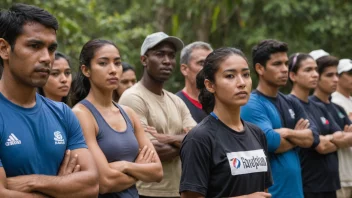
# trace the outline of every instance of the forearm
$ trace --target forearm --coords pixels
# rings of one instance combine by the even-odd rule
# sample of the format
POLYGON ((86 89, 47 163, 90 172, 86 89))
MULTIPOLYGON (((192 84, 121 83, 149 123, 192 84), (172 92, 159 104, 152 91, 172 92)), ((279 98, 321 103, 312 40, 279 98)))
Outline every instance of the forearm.
POLYGON ((113 192, 119 192, 129 188, 134 185, 138 180, 135 178, 131 176, 117 170, 114 170, 112 174, 106 177, 100 176, 101 177, 99 185, 99 192, 102 194, 113 192))
POLYGON ((165 161, 169 161, 174 159, 175 157, 179 156, 179 148, 177 148, 169 144, 167 144, 161 143, 156 140, 152 140, 153 145, 159 157, 162 162, 165 161))
POLYGON ((330 142, 330 138, 327 136, 320 135, 319 138, 320 138, 320 142, 316 148, 315 149, 318 153, 322 154, 326 154, 331 153, 337 151, 337 149, 338 149, 334 143, 330 142))
POLYGON ((333 136, 333 140, 331 142, 335 144, 338 148, 342 148, 351 147, 352 145, 352 133, 348 132, 334 132, 336 133, 332 134, 333 136))
POLYGON ((185 136, 185 134, 179 135, 172 135, 160 134, 158 135, 163 136, 163 137, 159 139, 163 141, 159 141, 165 144, 169 144, 178 148, 180 148, 183 140, 185 136))
POLYGON ((126 168, 123 172, 136 178, 144 182, 159 182, 162 180, 163 174, 163 170, 159 163, 152 163, 140 164, 131 162, 127 164, 126 168))
POLYGON ((281 137, 280 144, 280 145, 276 151, 274 152, 277 153, 283 153, 288 151, 294 148, 296 145, 293 144, 289 141, 284 138, 281 137))
POLYGON ((36 175, 29 175, 32 177, 34 183, 33 184, 32 191, 36 191, 55 197, 97 197, 98 182, 94 174, 87 171, 82 171, 63 176, 58 176, 36 175))
POLYGON ((29 193, 16 191, 5 189, 1 190, 0 191, 0 197, 13 197, 30 198, 47 198, 50 196, 43 195, 45 194, 35 193, 29 193))
POLYGON ((309 148, 312 146, 313 142, 313 135, 311 130, 309 129, 306 129, 302 130, 292 130, 292 131, 288 133, 286 138, 294 144, 300 147, 305 148, 309 148))

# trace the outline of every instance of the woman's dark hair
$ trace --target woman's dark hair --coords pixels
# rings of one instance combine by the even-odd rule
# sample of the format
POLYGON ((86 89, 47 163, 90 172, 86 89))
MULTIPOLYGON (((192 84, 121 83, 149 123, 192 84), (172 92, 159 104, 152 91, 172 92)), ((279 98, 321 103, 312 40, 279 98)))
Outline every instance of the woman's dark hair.
POLYGON ((201 104, 204 111, 209 114, 213 111, 215 104, 215 98, 213 94, 207 90, 204 83, 205 79, 207 79, 212 82, 215 82, 215 74, 218 70, 221 63, 227 58, 232 55, 237 55, 241 57, 247 61, 247 59, 241 50, 235 48, 225 47, 224 48, 220 48, 215 50, 208 55, 205 60, 203 68, 197 75, 196 78, 196 85, 198 90, 199 88, 200 92, 198 98, 201 104))
POLYGON ((339 62, 339 59, 333 56, 329 55, 321 57, 316 60, 317 63, 319 76, 324 72, 327 67, 331 67, 332 66, 337 67, 339 62))
MULTIPOLYGON (((61 58, 66 60, 67 61, 70 68, 71 68, 70 61, 68 57, 62 53, 60 52, 55 52, 55 60, 57 60, 61 58)), ((39 94, 45 97, 45 93, 43 87, 38 87, 37 90, 39 94)), ((61 102, 64 102, 66 105, 68 102, 68 100, 70 93, 69 91, 69 95, 62 98, 61 102)))
MULTIPOLYGON (((35 22, 43 25, 46 27, 54 29, 55 31, 58 30, 58 23, 55 17, 48 12, 40 8, 35 6, 17 3, 13 5, 7 10, 1 10, 0 15, 0 37, 6 40, 10 44, 12 51, 14 48, 16 39, 22 34, 24 25, 29 22, 35 22)), ((3 61, 0 56, 0 63, 4 62, 3 61)))
MULTIPOLYGON (((79 68, 78 72, 75 76, 72 83, 72 87, 71 90, 72 90, 70 99, 72 106, 73 106, 85 98, 88 94, 91 86, 90 85, 89 79, 85 76, 84 76, 82 71, 79 66, 79 68)), ((94 57, 95 54, 97 50, 106 45, 111 45, 115 47, 118 49, 116 45, 112 42, 107 40, 98 39, 94 39, 89 41, 83 46, 79 58, 79 62, 80 66, 84 65, 89 68, 91 68, 91 61, 94 57)))
MULTIPOLYGON (((292 54, 289 58, 288 66, 289 70, 289 72, 292 72, 296 74, 301 65, 301 62, 309 58, 313 59, 314 61, 314 58, 308 54, 302 53, 294 53, 296 54, 292 54)), ((292 83, 291 79, 289 77, 289 81, 292 83)))

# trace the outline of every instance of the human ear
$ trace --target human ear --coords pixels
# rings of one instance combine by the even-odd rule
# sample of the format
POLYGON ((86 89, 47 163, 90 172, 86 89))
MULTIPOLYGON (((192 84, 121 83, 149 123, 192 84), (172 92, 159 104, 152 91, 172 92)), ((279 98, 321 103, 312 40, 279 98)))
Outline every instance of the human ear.
POLYGON ((83 65, 82 64, 80 68, 82 72, 85 77, 89 78, 91 74, 90 75, 90 70, 87 66, 83 65))
POLYGON ((187 74, 188 66, 185 64, 181 64, 180 66, 180 70, 183 75, 183 76, 187 76, 187 74))
POLYGON ((141 64, 142 62, 143 67, 146 67, 147 65, 147 57, 144 55, 143 54, 140 58, 141 64))
POLYGON ((204 82, 205 87, 209 92, 214 93, 215 93, 214 85, 215 87, 214 83, 207 79, 205 79, 204 82))
POLYGON ((296 80, 295 81, 296 75, 294 72, 289 72, 289 77, 292 82, 295 82, 296 80))
POLYGON ((8 60, 9 58, 10 53, 11 51, 11 47, 7 41, 5 39, 1 38, 0 39, 0 56, 2 59, 3 60, 8 60))
POLYGON ((265 70, 264 66, 259 63, 256 63, 255 65, 255 69, 258 75, 263 75, 264 74, 264 70, 265 70))

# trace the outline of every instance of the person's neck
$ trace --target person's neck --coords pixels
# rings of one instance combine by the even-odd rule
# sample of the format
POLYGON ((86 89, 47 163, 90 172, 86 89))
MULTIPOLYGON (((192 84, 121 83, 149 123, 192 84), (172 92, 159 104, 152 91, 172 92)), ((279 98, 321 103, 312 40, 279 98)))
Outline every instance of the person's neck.
POLYGON ((263 94, 270 97, 276 97, 279 91, 279 87, 275 87, 270 85, 265 81, 261 80, 260 79, 258 85, 256 89, 263 94))
POLYGON ((330 98, 330 94, 328 94, 322 91, 318 88, 316 88, 314 92, 314 96, 315 96, 325 103, 330 103, 329 96, 330 98))
POLYGON ((243 125, 240 118, 240 107, 232 107, 232 108, 227 105, 225 105, 216 101, 213 112, 214 112, 221 121, 226 125, 232 129, 239 132, 242 131, 244 126, 243 125))
POLYGON ((153 93, 158 95, 162 95, 163 91, 162 92, 164 83, 160 82, 157 81, 151 78, 148 74, 144 74, 141 80, 142 85, 147 88, 147 89, 153 93))
POLYGON ((347 89, 345 89, 338 85, 337 88, 337 92, 338 92, 347 98, 351 97, 350 96, 350 91, 347 89))
POLYGON ((112 99, 112 95, 113 91, 112 90, 107 91, 105 90, 99 89, 96 87, 91 87, 91 88, 86 98, 88 100, 93 104, 98 107, 103 108, 110 108, 112 105, 113 107, 112 99))
POLYGON ((186 80, 185 87, 181 90, 184 92, 191 98, 197 101, 198 101, 199 91, 196 87, 195 85, 191 85, 191 83, 190 83, 187 81, 186 80))
POLYGON ((297 85, 293 85, 293 87, 291 91, 291 94, 294 95, 301 100, 305 102, 308 102, 309 93, 309 89, 307 89, 300 87, 297 85))
POLYGON ((52 95, 48 94, 45 93, 45 97, 46 97, 54 101, 61 102, 63 97, 59 96, 52 95))
POLYGON ((35 106, 36 102, 36 88, 31 86, 25 85, 15 80, 12 76, 7 74, 5 72, 2 74, 2 78, 0 81, 0 92, 10 101, 15 104, 25 108, 30 108, 35 106))

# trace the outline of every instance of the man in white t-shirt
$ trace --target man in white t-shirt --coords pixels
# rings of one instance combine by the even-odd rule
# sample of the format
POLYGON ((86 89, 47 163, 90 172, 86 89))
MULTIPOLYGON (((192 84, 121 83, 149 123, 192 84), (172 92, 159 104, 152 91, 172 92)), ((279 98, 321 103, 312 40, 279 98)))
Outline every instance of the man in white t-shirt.
POLYGON ((343 107, 346 112, 349 116, 349 117, 352 121, 352 97, 350 96, 352 92, 352 63, 351 59, 341 59, 339 62, 338 69, 337 67, 339 78, 337 89, 337 91, 332 94, 332 102, 333 102, 343 107))
MULTIPOLYGON (((337 86, 337 91, 333 93, 331 101, 336 104, 342 107, 346 112, 350 119, 352 119, 352 98, 350 95, 352 92, 352 61, 349 59, 340 59, 337 69, 338 76, 339 78, 337 86)), ((349 171, 352 164, 352 157, 347 157, 352 155, 352 148, 346 148, 343 155, 341 151, 339 153, 340 173, 341 189, 337 191, 337 196, 340 198, 348 197, 352 197, 352 171, 349 171), (343 168, 348 166, 349 168, 343 168)))

